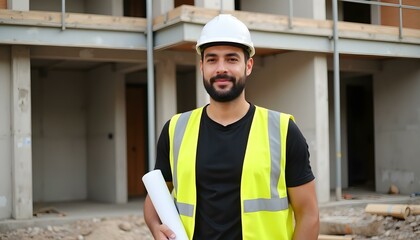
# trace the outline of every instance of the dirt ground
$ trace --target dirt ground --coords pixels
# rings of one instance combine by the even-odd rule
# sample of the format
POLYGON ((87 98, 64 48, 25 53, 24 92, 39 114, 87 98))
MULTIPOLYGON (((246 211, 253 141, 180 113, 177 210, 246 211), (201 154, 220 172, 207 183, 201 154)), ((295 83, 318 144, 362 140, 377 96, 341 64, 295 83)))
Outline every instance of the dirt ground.
MULTIPOLYGON (((382 216, 366 213, 365 210, 366 204, 354 206, 345 206, 321 208, 320 211, 321 227, 321 231, 327 229, 327 219, 335 219, 333 218, 349 220, 347 221, 352 223, 348 226, 355 226, 352 233, 353 240, 365 240, 369 239, 386 240, 420 240, 420 215, 414 215, 410 214, 407 218, 401 219, 389 216, 382 216), (355 219, 355 222, 350 220, 355 219)), ((420 205, 420 198, 414 198, 408 202, 394 203, 392 204, 401 204, 420 205)), ((340 229, 339 226, 333 230, 340 229)), ((346 231, 350 229, 343 229, 346 231)))
MULTIPOLYGON (((153 239, 150 234, 145 224, 142 216, 138 215, 109 218, 94 218, 87 220, 82 220, 69 224, 53 226, 48 226, 44 228, 34 227, 19 229, 6 233, 0 233, 0 240, 38 240, 51 239, 74 240, 146 240, 153 239)), ((361 205, 353 206, 349 205, 332 207, 322 207, 320 211, 321 225, 324 218, 332 217, 338 217, 362 219, 375 222, 376 226, 380 226, 380 231, 370 231, 369 236, 365 236, 358 234, 352 234, 354 240, 374 239, 387 240, 416 240, 420 239, 420 215, 410 216, 404 220, 391 217, 373 215, 364 212, 365 205, 361 205)), ((415 198, 408 204, 420 204, 420 198, 415 198)))

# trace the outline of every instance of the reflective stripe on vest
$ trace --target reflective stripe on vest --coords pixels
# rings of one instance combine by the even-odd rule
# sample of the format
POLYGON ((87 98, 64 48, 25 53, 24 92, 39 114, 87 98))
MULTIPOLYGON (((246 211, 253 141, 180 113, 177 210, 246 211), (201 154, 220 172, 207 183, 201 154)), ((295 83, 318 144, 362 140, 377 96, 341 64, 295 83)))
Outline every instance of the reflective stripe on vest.
MULTIPOLYGON (((281 151, 280 128, 280 113, 268 109, 268 128, 270 148, 271 164, 270 183, 271 195, 271 199, 254 199, 244 200, 244 212, 271 211, 276 211, 288 209, 289 205, 287 197, 279 198, 279 193, 277 187, 280 178, 281 166, 281 151)), ((181 114, 175 126, 173 149, 174 156, 173 175, 173 182, 176 193, 178 189, 177 171, 179 150, 183 139, 188 121, 191 115, 192 111, 189 111, 181 114)), ((192 217, 194 212, 194 206, 191 204, 177 202, 175 198, 175 200, 178 210, 181 215, 192 217)))
POLYGON ((244 212, 271 211, 276 211, 288 209, 288 197, 279 198, 279 193, 277 187, 280 178, 281 166, 281 152, 280 125, 280 113, 268 109, 268 129, 270 150, 271 162, 270 183, 271 199, 252 199, 244 201, 244 212))
MULTIPOLYGON (((173 183, 175 191, 178 192, 178 183, 177 172, 178 160, 179 152, 182 140, 184 136, 187 124, 192 112, 193 111, 189 111, 189 112, 182 113, 179 117, 175 127, 174 139, 173 148, 174 159, 173 170, 173 183)), ((191 204, 184 203, 180 203, 175 199, 175 203, 177 207, 180 214, 183 215, 190 217, 193 217, 194 210, 194 206, 191 204)))

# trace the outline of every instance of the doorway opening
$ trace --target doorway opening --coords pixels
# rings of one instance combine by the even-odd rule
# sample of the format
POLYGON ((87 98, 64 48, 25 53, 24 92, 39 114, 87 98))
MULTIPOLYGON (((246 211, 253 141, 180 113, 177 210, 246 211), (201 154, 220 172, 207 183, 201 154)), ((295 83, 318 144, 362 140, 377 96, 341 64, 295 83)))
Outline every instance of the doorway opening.
POLYGON ((347 22, 363 23, 370 24, 371 22, 371 8, 369 4, 364 4, 349 2, 343 2, 343 20, 347 22))
POLYGON ((147 85, 145 82, 147 71, 140 71, 132 73, 126 75, 126 116, 127 158, 127 190, 128 198, 144 197, 147 194, 141 178, 149 169, 147 158, 148 154, 148 143, 147 139, 148 133, 147 94, 147 85))
POLYGON ((347 138, 348 160, 348 183, 349 187, 359 187, 371 189, 374 189, 375 183, 374 144, 373 104, 372 75, 364 76, 353 77, 347 80, 347 84, 345 85, 346 97, 346 104, 347 114, 346 118, 347 124, 347 138))
POLYGON ((196 70, 195 66, 177 65, 176 68, 176 81, 177 103, 177 112, 185 112, 196 108, 196 70))

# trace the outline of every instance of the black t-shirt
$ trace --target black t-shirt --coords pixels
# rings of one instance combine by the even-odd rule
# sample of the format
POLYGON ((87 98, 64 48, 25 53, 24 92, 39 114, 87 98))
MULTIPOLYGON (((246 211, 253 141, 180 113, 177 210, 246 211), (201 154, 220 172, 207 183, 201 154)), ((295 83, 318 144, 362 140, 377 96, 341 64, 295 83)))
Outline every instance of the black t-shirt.
MULTIPOLYGON (((240 184, 244 157, 249 133, 255 110, 255 106, 251 104, 249 110, 245 116, 236 122, 226 126, 221 125, 209 118, 204 107, 200 124, 199 137, 197 150, 196 171, 197 203, 194 240, 225 239, 242 239, 240 200, 240 184)), ((285 173, 287 187, 295 187, 312 181, 314 177, 309 162, 309 153, 306 141, 295 123, 290 120, 288 130, 286 146, 286 164, 285 173)), ((171 183, 172 179, 169 157, 169 120, 163 128, 157 144, 157 156, 155 169, 160 169, 166 181, 171 183)))

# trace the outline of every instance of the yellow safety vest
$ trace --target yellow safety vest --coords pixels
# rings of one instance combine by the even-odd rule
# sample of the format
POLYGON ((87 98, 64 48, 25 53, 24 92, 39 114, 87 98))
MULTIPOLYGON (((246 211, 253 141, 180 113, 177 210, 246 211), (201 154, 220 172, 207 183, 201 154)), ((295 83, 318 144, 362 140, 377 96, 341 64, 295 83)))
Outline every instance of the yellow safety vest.
MULTIPOLYGON (((293 212, 288 200, 287 190, 285 178, 286 154, 286 143, 289 120, 294 118, 291 115, 277 112, 256 106, 256 110, 251 127, 244 159, 240 190, 241 208, 242 234, 244 240, 275 240, 292 239, 294 229, 293 212)), ((193 239, 196 211, 196 155, 200 122, 203 108, 199 108, 192 111, 176 115, 171 119, 169 127, 170 151, 170 162, 172 173, 174 189, 173 193, 178 210, 189 239, 193 239)))

